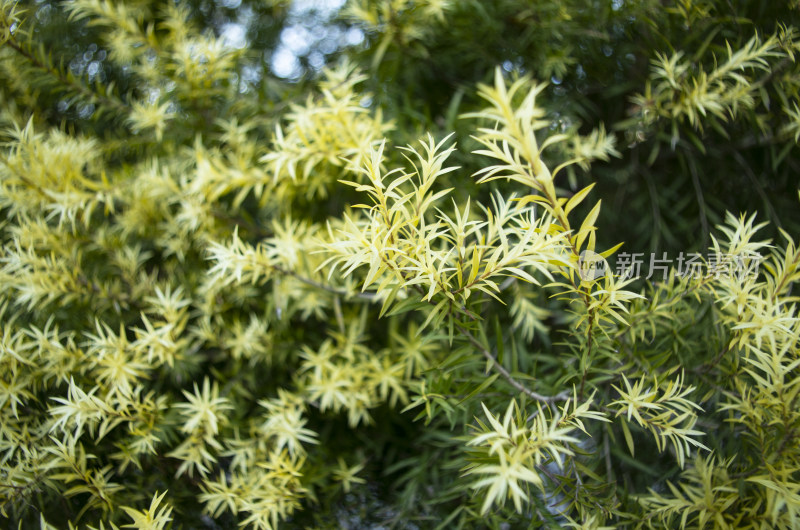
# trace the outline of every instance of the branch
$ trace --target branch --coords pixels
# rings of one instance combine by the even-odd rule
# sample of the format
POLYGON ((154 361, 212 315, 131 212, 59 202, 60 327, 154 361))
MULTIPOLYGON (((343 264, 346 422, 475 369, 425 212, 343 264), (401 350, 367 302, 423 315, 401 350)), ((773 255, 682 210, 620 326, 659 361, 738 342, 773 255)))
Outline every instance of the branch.
POLYGON ((548 396, 532 391, 514 378, 497 360, 493 354, 488 350, 467 330, 457 323, 456 328, 469 340, 471 344, 481 351, 483 355, 490 363, 492 368, 504 377, 511 386, 531 398, 537 401, 548 404, 555 402, 566 401, 570 399, 570 393, 566 391, 561 392, 553 396, 548 396))
POLYGON ((283 275, 292 277, 304 284, 311 286, 342 297, 346 299, 354 298, 364 300, 371 302, 378 302, 379 298, 373 293, 353 293, 342 289, 338 289, 303 276, 295 272, 273 264, 272 269, 277 272, 283 275))
MULTIPOLYGON (((536 401, 548 404, 570 400, 571 396, 567 390, 552 396, 548 396, 532 391, 514 378, 497 360, 494 355, 483 346, 470 332, 460 325, 456 324, 456 328, 478 349, 490 363, 493 369, 499 373, 516 389, 536 401)), ((378 297, 373 293, 353 293, 326 285, 302 276, 291 270, 284 269, 279 266, 273 266, 274 270, 281 274, 292 277, 305 284, 346 298, 355 298, 377 303, 378 297)))
POLYGON ((4 44, 26 59, 36 68, 43 71, 52 76, 64 85, 68 86, 85 97, 95 102, 113 109, 126 115, 130 113, 130 107, 122 101, 114 99, 108 96, 99 94, 76 79, 72 78, 60 71, 54 66, 49 65, 46 61, 41 59, 18 43, 10 37, 4 44))

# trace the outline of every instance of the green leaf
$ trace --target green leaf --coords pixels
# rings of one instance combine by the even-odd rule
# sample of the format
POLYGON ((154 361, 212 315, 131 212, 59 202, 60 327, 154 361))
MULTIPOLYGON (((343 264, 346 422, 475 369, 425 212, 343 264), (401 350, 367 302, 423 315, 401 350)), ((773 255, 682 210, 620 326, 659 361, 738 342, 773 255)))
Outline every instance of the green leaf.
POLYGON ((634 446, 633 439, 626 420, 623 418, 621 418, 620 423, 627 446, 631 456, 635 456, 634 450, 634 446))
POLYGON ((576 193, 568 200, 564 209, 565 215, 568 216, 571 211, 581 203, 592 190, 596 183, 592 183, 576 193))
POLYGON ((499 374, 495 373, 486 378, 480 385, 473 390, 466 396, 457 403, 457 405, 461 405, 479 394, 492 385, 499 376, 499 374))

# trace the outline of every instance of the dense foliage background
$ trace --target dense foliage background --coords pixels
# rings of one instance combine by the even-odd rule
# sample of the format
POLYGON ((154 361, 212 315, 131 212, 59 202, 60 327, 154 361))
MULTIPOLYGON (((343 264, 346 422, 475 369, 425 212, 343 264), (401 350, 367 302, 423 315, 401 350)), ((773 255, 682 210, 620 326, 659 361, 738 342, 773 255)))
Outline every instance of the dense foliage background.
POLYGON ((0 10, 0 238, 0 514, 16 525, 161 528, 298 527, 634 527, 797 528, 800 520, 800 355, 796 302, 800 115, 800 6, 795 0, 602 1, 440 0, 116 2, 109 0, 2 2, 0 10), (676 258, 700 252, 709 271, 709 246, 726 255, 761 255, 759 277, 718 276, 588 280, 578 273, 581 250, 604 251, 613 270, 623 254, 676 258))

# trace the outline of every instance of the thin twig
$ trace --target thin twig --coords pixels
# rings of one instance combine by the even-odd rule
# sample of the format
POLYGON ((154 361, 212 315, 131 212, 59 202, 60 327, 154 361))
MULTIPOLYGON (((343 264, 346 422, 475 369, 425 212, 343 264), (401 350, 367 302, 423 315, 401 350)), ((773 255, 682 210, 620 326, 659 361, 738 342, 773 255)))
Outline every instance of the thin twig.
POLYGON ((589 364, 591 360, 591 355, 593 344, 593 329, 595 321, 595 313, 590 311, 589 324, 587 330, 587 339, 586 362, 583 366, 580 386, 578 395, 581 400, 583 399, 585 385, 588 372, 589 364))
MULTIPOLYGON (((569 391, 564 391, 553 396, 548 396, 532 391, 518 381, 500 364, 492 353, 485 348, 470 332, 457 323, 456 328, 479 350, 490 363, 493 369, 502 375, 514 388, 535 400, 547 404, 566 401, 571 398, 569 391)), ((356 298, 374 302, 378 302, 378 297, 373 293, 352 293, 320 283, 278 266, 273 266, 274 270, 284 275, 292 277, 306 284, 346 298, 356 298)))
POLYGON ((303 276, 293 271, 277 266, 272 266, 273 270, 283 275, 292 277, 304 284, 338 295, 346 299, 356 299, 365 300, 371 302, 376 302, 380 300, 375 293, 355 293, 347 291, 343 289, 338 289, 303 276))
POLYGON ((566 401, 570 399, 570 392, 564 391, 553 396, 548 396, 532 391, 518 381, 500 364, 492 353, 488 350, 467 330, 457 323, 455 328, 468 339, 471 344, 481 351, 483 355, 490 363, 492 368, 505 378, 509 384, 522 393, 537 401, 549 404, 555 402, 566 401))

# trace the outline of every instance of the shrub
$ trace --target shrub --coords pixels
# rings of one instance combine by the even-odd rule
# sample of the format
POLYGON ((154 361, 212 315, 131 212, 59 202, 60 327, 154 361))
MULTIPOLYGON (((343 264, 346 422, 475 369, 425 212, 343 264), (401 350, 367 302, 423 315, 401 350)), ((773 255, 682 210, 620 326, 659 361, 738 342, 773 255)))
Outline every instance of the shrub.
MULTIPOLYGON (((0 206, 4 211, 0 280, 0 512, 15 526, 112 528, 343 527, 575 527, 796 528, 800 522, 800 330, 793 287, 800 280, 795 159, 799 135, 796 5, 775 13, 755 2, 740 2, 729 17, 722 2, 680 2, 662 12, 659 3, 488 3, 392 0, 350 3, 328 28, 361 28, 364 45, 327 53, 329 66, 315 72, 313 54, 305 55, 306 78, 281 82, 261 57, 276 46, 278 29, 299 16, 282 2, 248 5, 251 47, 237 48, 223 33, 224 5, 76 0, 63 3, 2 2, 0 12, 1 111, 0 206), (757 215, 724 213, 724 176, 708 166, 722 159, 741 168, 776 228, 757 215), (611 66, 606 87, 584 78, 610 64, 597 39, 628 53, 611 66), (506 64, 488 68, 486 46, 505 42, 506 64), (476 16, 485 18, 484 43, 464 39, 476 16), (720 26, 699 41, 687 30, 710 22, 720 26), (614 104, 591 111, 595 88, 614 104), (675 226, 661 213, 674 205, 675 226)), ((731 206, 753 201, 740 186, 731 206)))

